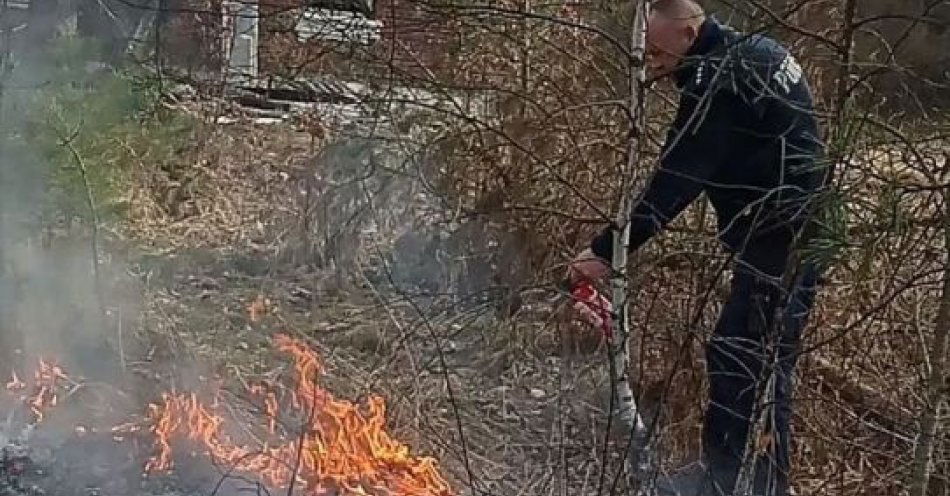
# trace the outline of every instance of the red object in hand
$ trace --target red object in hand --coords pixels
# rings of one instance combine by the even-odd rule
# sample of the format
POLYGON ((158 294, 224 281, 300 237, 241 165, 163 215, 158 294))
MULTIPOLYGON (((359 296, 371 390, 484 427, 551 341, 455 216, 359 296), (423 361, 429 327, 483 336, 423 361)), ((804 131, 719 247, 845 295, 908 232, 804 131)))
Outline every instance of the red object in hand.
POLYGON ((605 297, 588 281, 580 281, 573 286, 571 290, 571 295, 574 301, 573 308, 580 313, 582 317, 592 325, 602 330, 605 336, 609 338, 612 337, 612 312, 613 310, 611 302, 605 297))

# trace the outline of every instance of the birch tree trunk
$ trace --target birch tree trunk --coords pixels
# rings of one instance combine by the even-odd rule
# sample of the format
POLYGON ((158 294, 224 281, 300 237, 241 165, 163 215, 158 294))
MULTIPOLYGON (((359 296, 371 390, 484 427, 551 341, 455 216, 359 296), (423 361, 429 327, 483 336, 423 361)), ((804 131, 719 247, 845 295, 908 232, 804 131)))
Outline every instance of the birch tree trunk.
POLYGON ((628 477, 641 484, 640 493, 644 490, 642 486, 651 465, 648 451, 649 435, 635 400, 629 372, 630 364, 630 333, 628 313, 627 267, 630 232, 629 218, 633 202, 628 197, 629 179, 638 164, 643 125, 645 69, 644 64, 646 20, 648 6, 646 0, 637 0, 633 20, 630 54, 630 112, 631 124, 627 153, 627 160, 621 199, 616 221, 620 232, 614 231, 611 285, 611 297, 614 310, 614 334, 609 343, 613 392, 616 409, 612 414, 617 416, 629 435, 626 465, 628 477))

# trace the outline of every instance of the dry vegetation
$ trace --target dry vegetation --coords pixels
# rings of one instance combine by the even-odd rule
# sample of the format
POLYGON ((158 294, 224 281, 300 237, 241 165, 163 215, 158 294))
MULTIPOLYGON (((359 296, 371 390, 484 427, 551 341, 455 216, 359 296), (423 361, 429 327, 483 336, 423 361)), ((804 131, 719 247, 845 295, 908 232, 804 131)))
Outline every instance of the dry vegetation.
MULTIPOLYGON (((286 32, 292 17, 284 3, 266 8, 263 64, 273 77, 333 73, 365 83, 385 103, 388 85, 421 87, 439 97, 478 102, 487 110, 476 113, 459 104, 426 114, 391 113, 379 102, 366 103, 386 120, 415 130, 399 134, 400 159, 378 163, 371 158, 392 149, 332 125, 319 108, 295 120, 262 124, 222 99, 212 84, 163 111, 190 115, 193 127, 171 161, 129 151, 128 215, 115 229, 138 253, 131 259, 144 275, 145 310, 136 337, 150 361, 148 373, 173 384, 195 371, 180 368, 182 355, 231 380, 268 374, 275 366, 266 344, 271 333, 286 332, 309 339, 325 357, 330 388, 351 399, 377 392, 388 398, 393 431, 417 450, 437 457, 459 494, 612 494, 623 465, 605 430, 606 397, 610 387, 603 348, 587 330, 565 318, 555 286, 567 259, 613 213, 625 178, 636 183, 646 177, 669 114, 670 89, 660 86, 650 93, 648 136, 636 171, 624 170, 628 128, 624 20, 606 7, 503 1, 484 8, 419 4, 387 33, 380 45, 347 53, 297 41, 286 32)), ((906 42, 930 43, 940 34, 901 36, 947 20, 946 4, 918 2, 900 17, 857 24, 878 11, 848 11, 851 0, 804 0, 800 2, 735 2, 720 9, 746 27, 765 26, 801 52, 822 96, 821 113, 837 171, 826 255, 833 261, 808 328, 796 399, 796 495, 907 495, 923 418, 937 391, 937 422, 929 495, 950 492, 950 442, 945 371, 930 373, 940 329, 948 331, 938 315, 947 298, 949 215, 946 76, 923 75, 906 42), (867 39, 888 40, 889 53, 867 39)), ((712 239, 714 221, 700 201, 634 260, 632 311, 640 394, 660 419, 663 468, 690 459, 698 450, 705 384, 702 347, 723 300, 728 258, 712 239)), ((169 28, 192 33, 193 38, 173 38, 165 54, 188 42, 204 48, 215 35, 207 15, 183 14, 169 28)), ((207 66, 215 59, 195 53, 181 65, 207 66)), ((394 6, 379 4, 382 21, 394 6)))

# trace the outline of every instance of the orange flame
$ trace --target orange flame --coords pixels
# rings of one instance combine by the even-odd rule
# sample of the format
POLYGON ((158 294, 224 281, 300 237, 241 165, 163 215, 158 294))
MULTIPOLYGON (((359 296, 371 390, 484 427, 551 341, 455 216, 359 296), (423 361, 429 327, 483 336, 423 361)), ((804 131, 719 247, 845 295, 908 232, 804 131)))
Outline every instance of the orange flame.
MULTIPOLYGON (((44 419, 45 411, 57 405, 59 401, 60 393, 67 383, 73 383, 60 366, 46 361, 41 358, 34 374, 34 383, 32 388, 33 394, 22 397, 23 402, 29 407, 34 416, 33 423, 39 423, 44 419)), ((26 390, 28 385, 21 381, 14 370, 11 374, 11 380, 6 383, 6 389, 11 392, 26 390)))
MULTIPOLYGON (((385 403, 381 397, 373 396, 367 402, 367 416, 352 402, 336 399, 316 383, 322 369, 317 356, 305 343, 280 334, 274 339, 277 349, 293 357, 295 384, 290 393, 291 418, 304 418, 304 427, 300 433, 278 432, 279 443, 272 447, 263 442, 259 447, 240 446, 223 431, 225 419, 200 403, 195 394, 164 394, 162 405, 151 405, 150 414, 157 452, 146 464, 146 472, 166 471, 173 467, 171 440, 176 433, 200 445, 214 461, 244 473, 255 474, 267 484, 285 488, 293 478, 313 496, 330 487, 353 493, 426 496, 448 496, 452 494, 449 485, 439 473, 434 458, 411 456, 408 446, 392 438, 385 429, 385 403)), ((250 393, 262 396, 268 431, 276 434, 279 403, 275 394, 263 386, 250 386, 250 393)))
POLYGON ((38 367, 35 373, 35 384, 34 388, 37 392, 30 398, 28 403, 35 416, 37 423, 42 421, 44 417, 44 411, 49 408, 57 406, 58 400, 58 394, 57 390, 60 381, 68 381, 69 379, 58 365, 48 363, 40 358, 38 367))
POLYGON ((5 387, 9 391, 16 391, 21 390, 26 388, 26 384, 21 381, 17 375, 15 370, 12 370, 11 375, 11 381, 7 382, 5 387))
POLYGON ((256 384, 249 387, 249 392, 255 396, 262 397, 264 413, 268 420, 268 433, 272 435, 276 434, 277 420, 278 422, 279 407, 277 397, 275 393, 269 389, 268 385, 264 384, 256 384))

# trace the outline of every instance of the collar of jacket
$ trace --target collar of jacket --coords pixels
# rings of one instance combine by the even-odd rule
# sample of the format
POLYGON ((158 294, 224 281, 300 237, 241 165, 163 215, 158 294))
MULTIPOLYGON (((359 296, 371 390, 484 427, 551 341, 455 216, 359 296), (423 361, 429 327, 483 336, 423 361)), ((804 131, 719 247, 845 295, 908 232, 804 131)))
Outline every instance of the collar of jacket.
POLYGON ((708 16, 701 25, 697 37, 690 47, 674 73, 677 87, 682 89, 693 76, 697 67, 708 54, 721 44, 724 38, 724 28, 714 17, 708 16))

